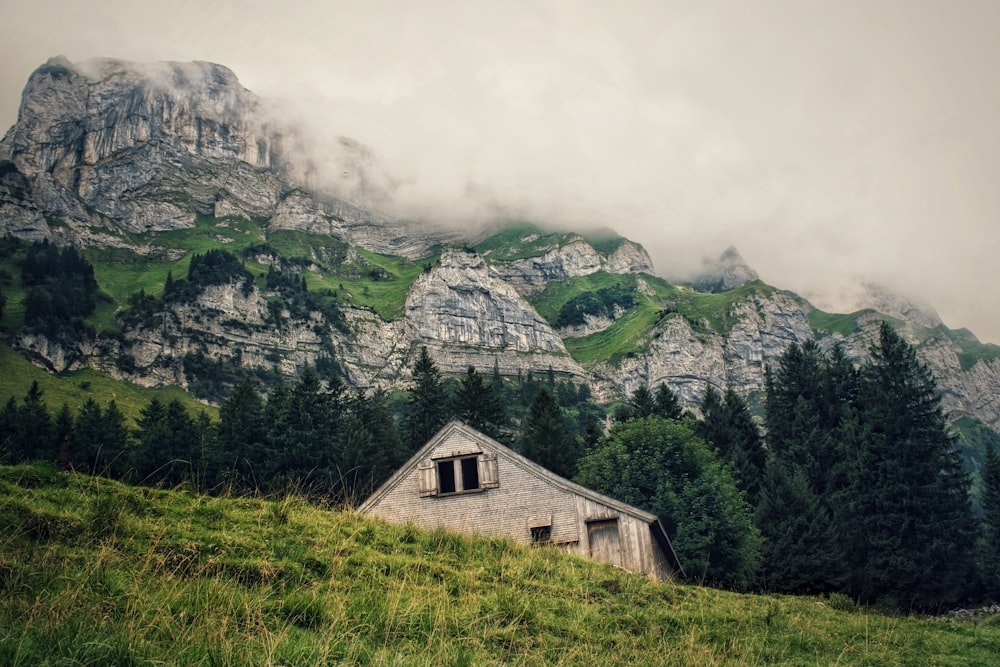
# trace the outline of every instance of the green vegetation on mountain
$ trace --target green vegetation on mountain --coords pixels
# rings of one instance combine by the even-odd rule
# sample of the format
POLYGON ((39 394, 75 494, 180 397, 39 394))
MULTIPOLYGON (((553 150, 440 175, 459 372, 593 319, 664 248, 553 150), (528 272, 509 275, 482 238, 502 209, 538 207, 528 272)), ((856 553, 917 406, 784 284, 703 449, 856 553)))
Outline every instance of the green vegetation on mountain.
POLYGON ((589 244, 602 255, 606 257, 611 255, 627 240, 616 232, 610 229, 598 229, 581 234, 585 241, 589 244))
POLYGON ((960 335, 951 339, 958 348, 957 354, 962 370, 967 371, 980 361, 989 361, 1000 358, 1000 346, 990 343, 982 343, 966 330, 954 332, 960 335), (970 334, 965 336, 960 334, 970 334))
POLYGON ((144 489, 40 466, 0 467, 0 661, 4 664, 260 665, 267 664, 660 664, 664 665, 807 664, 871 665, 876 664, 994 665, 1000 650, 1000 627, 991 619, 981 624, 879 614, 858 608, 842 596, 802 597, 739 594, 688 585, 658 583, 549 548, 525 548, 503 539, 471 538, 371 520, 348 511, 317 508, 294 496, 270 500, 209 498, 188 492, 144 489))
POLYGON ((834 314, 825 312, 816 308, 809 308, 806 314, 811 327, 820 336, 825 336, 832 333, 836 333, 846 337, 857 333, 860 329, 859 318, 869 315, 873 315, 874 311, 864 310, 849 314, 834 314))
POLYGON ((89 398, 100 401, 115 400, 119 408, 129 420, 136 418, 143 407, 155 397, 164 402, 179 401, 193 414, 203 411, 214 417, 217 413, 217 408, 197 401, 187 392, 178 386, 169 386, 153 389, 126 382, 118 381, 99 371, 88 369, 52 374, 37 366, 15 352, 6 344, 0 342, 0 367, 3 371, 0 375, 0 400, 5 401, 13 397, 20 398, 28 392, 35 381, 44 392, 47 404, 55 411, 64 403, 76 412, 89 398))
POLYGON ((559 232, 546 230, 532 223, 520 222, 506 225, 498 231, 475 245, 474 250, 485 257, 489 261, 509 261, 542 256, 565 245, 579 235, 569 232, 559 232))
POLYGON ((615 274, 599 271, 591 274, 551 283, 542 291, 528 297, 529 301, 548 322, 555 327, 582 324, 584 314, 609 316, 614 313, 616 306, 626 311, 607 329, 583 337, 564 339, 573 358, 586 367, 602 363, 616 364, 623 358, 644 352, 655 335, 656 326, 667 317, 683 317, 695 332, 725 334, 730 331, 735 322, 731 309, 734 304, 748 299, 752 295, 769 296, 777 290, 759 281, 754 281, 735 289, 715 294, 701 293, 648 274, 615 274))

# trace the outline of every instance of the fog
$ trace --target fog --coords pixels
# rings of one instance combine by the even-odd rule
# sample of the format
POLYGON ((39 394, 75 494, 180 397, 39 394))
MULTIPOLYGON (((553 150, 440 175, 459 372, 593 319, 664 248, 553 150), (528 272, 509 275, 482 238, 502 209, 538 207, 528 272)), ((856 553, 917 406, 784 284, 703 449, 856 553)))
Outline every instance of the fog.
POLYGON ((30 72, 52 55, 63 54, 75 61, 102 55, 138 61, 205 60, 225 64, 256 94, 290 101, 314 146, 327 146, 346 135, 369 147, 363 159, 392 199, 378 201, 396 214, 461 224, 512 216, 576 228, 609 227, 647 246, 661 275, 681 278, 699 267, 702 258, 734 245, 766 282, 801 293, 828 309, 848 310, 852 284, 859 279, 878 281, 931 303, 950 327, 968 327, 985 340, 1000 343, 996 258, 1000 255, 1000 125, 1000 85, 995 70, 1000 60, 1000 4, 990 1, 883 0, 668 2, 533 1, 400 3, 381 0, 316 2, 71 3, 40 0, 6 7, 0 34, 0 126, 14 123, 20 92, 30 72))

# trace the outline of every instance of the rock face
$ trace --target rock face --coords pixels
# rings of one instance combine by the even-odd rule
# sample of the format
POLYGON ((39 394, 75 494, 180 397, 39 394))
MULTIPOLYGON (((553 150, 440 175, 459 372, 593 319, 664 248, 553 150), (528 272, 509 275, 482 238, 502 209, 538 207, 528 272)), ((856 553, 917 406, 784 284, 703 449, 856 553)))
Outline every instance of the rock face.
POLYGON ((444 372, 463 372, 470 364, 482 370, 492 368, 496 359, 502 373, 514 375, 523 370, 544 370, 551 366, 554 371, 580 379, 586 378, 586 373, 569 355, 562 340, 544 319, 478 255, 459 250, 450 250, 443 254, 437 267, 422 275, 412 287, 406 303, 406 326, 414 343, 427 345, 444 372))
MULTIPOLYGON (((154 320, 124 322, 120 336, 71 343, 24 332, 13 343, 20 352, 55 371, 91 366, 143 384, 187 383, 182 361, 189 353, 253 369, 275 369, 289 375, 326 357, 335 358, 349 383, 357 387, 404 386, 413 351, 425 344, 443 372, 463 373, 469 365, 511 376, 550 369, 564 377, 595 383, 595 395, 608 400, 632 393, 640 383, 670 385, 688 407, 699 404, 708 385, 750 396, 763 390, 765 367, 776 362, 789 344, 817 336, 825 348, 840 342, 857 362, 864 358, 882 312, 903 322, 902 331, 937 377, 946 409, 971 415, 1000 430, 1000 353, 945 329, 934 312, 881 288, 866 287, 857 303, 874 311, 853 316, 862 328, 851 335, 811 331, 806 304, 780 292, 753 289, 729 307, 723 327, 664 308, 652 330, 629 334, 644 337, 638 351, 615 362, 585 369, 569 355, 561 337, 525 300, 552 283, 597 272, 652 273, 652 262, 643 247, 625 240, 525 229, 515 252, 510 245, 493 254, 449 250, 411 285, 402 319, 389 323, 367 308, 343 306, 346 325, 335 325, 316 312, 297 318, 272 312, 276 295, 234 284, 210 286, 190 303, 163 303, 154 320)), ((368 148, 342 138, 323 158, 337 166, 336 193, 319 192, 307 139, 285 125, 225 67, 206 63, 139 64, 103 59, 74 63, 56 57, 31 74, 16 122, 0 143, 0 231, 28 239, 127 249, 135 254, 180 260, 186 250, 156 246, 156 232, 192 227, 197 223, 231 224, 230 218, 253 219, 261 236, 285 230, 338 238, 355 255, 354 245, 397 257, 426 258, 431 248, 460 237, 459 233, 394 220, 372 209, 393 187, 368 148)), ((704 292, 725 292, 757 280, 757 274, 732 247, 707 265, 693 287, 704 292)), ((617 309, 560 334, 581 337, 608 329, 626 312, 617 309)), ((655 291, 641 278, 635 282, 642 298, 657 299, 655 291)))
POLYGON ((492 263, 497 274, 512 285, 522 294, 532 294, 542 290, 551 282, 564 280, 568 278, 587 275, 603 270, 613 273, 652 272, 652 263, 645 248, 630 241, 623 240, 617 248, 605 257, 582 237, 574 235, 569 241, 540 256, 497 262, 492 263))
MULTIPOLYGON (((339 192, 328 195, 306 189, 316 165, 310 163, 303 138, 272 115, 259 98, 241 86, 235 75, 223 66, 202 62, 140 64, 102 58, 78 63, 54 57, 32 74, 24 91, 18 120, 0 144, 0 231, 38 240, 46 238, 89 245, 113 245, 117 232, 146 233, 191 227, 199 216, 219 218, 227 216, 273 220, 278 228, 331 235, 378 252, 420 254, 439 240, 438 230, 391 221, 358 205, 365 180, 341 179, 339 192)), ((355 173, 371 159, 365 147, 344 139, 332 147, 323 158, 355 173)))
POLYGON ((858 286, 853 301, 856 309, 871 309, 883 314, 891 316, 922 327, 933 329, 944 325, 934 309, 926 305, 917 303, 913 300, 902 296, 887 287, 870 282, 861 282, 858 286))
POLYGON ((699 405, 709 385, 722 392, 729 386, 745 397, 763 390, 766 366, 775 364, 791 342, 801 343, 813 337, 805 312, 793 299, 777 291, 767 297, 755 293, 731 306, 728 316, 734 323, 726 334, 719 334, 704 326, 696 328, 682 316, 669 316, 653 330, 647 352, 623 360, 617 367, 602 365, 594 370, 595 374, 613 387, 616 393, 629 395, 643 382, 652 388, 664 383, 677 393, 682 403, 691 406, 699 405))

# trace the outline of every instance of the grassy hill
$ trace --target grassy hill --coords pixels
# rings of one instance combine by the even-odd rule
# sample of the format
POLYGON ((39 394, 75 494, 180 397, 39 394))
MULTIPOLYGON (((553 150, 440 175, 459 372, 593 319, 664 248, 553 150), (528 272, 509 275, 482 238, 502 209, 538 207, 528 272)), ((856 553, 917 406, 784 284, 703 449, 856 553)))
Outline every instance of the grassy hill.
POLYGON ((84 369, 56 374, 52 374, 23 358, 4 343, 0 343, 0 402, 5 403, 11 397, 20 402, 27 393, 34 381, 38 383, 50 412, 56 414, 64 402, 76 413, 87 399, 92 398, 103 406, 112 399, 127 418, 133 421, 154 397, 165 403, 176 399, 184 404, 190 414, 195 415, 203 411, 213 418, 218 417, 218 408, 198 401, 182 388, 172 385, 154 389, 116 380, 104 373, 90 369, 84 369))
POLYGON ((210 498, 183 491, 149 490, 36 466, 0 467, 0 664, 240 665, 317 664, 643 664, 686 665, 984 665, 1000 663, 1000 624, 990 619, 979 624, 887 615, 855 608, 847 599, 744 595, 673 583, 660 584, 548 548, 528 549, 502 539, 474 539, 369 520, 350 511, 316 508, 293 496, 274 500, 210 498))

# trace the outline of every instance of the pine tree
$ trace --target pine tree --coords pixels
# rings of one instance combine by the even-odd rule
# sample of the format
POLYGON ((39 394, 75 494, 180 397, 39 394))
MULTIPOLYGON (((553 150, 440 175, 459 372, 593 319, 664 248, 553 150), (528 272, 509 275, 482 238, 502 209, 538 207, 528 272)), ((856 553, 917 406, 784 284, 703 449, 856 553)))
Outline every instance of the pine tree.
POLYGON ((856 522, 854 565, 853 593, 864 602, 880 601, 908 608, 932 609, 955 603, 968 591, 973 571, 975 528, 969 497, 969 481, 950 437, 930 370, 918 360, 913 349, 886 323, 882 322, 877 343, 871 349, 871 360, 862 367, 858 395, 861 429, 854 458, 859 463, 852 473, 851 501, 856 522))
POLYGON ((412 453, 424 444, 443 427, 448 417, 448 397, 444 387, 440 373, 425 347, 421 347, 419 356, 413 367, 413 383, 409 397, 409 408, 406 421, 406 440, 408 444, 408 453, 412 453))
POLYGON ((670 389, 665 383, 661 382, 655 393, 655 413, 664 418, 677 420, 683 418, 683 411, 677 394, 670 389))
POLYGON ((71 468, 72 437, 75 425, 74 417, 67 403, 63 403, 53 425, 53 460, 59 463, 63 468, 71 468))
POLYGON ((697 423, 696 432, 714 448, 721 459, 732 467, 739 487, 751 505, 756 506, 759 501, 761 483, 764 473, 766 456, 762 437, 745 401, 731 389, 727 389, 724 399, 713 387, 709 386, 701 404, 702 420, 697 423))
POLYGON ((43 398, 43 392, 35 380, 17 411, 17 424, 12 448, 15 461, 34 460, 55 460, 56 448, 53 441, 54 434, 52 419, 43 398))
POLYGON ((487 385, 473 366, 469 366, 466 375, 461 379, 459 389, 455 399, 455 412, 458 417, 474 428, 493 438, 499 438, 505 419, 504 408, 493 389, 491 385, 487 385))
POLYGON ((835 528, 825 504, 810 486, 803 468, 782 461, 779 457, 771 456, 767 462, 755 520, 764 538, 761 555, 761 574, 764 584, 769 590, 798 594, 812 594, 837 590, 843 585, 841 559, 835 528))
POLYGON ((245 376, 237 385, 220 409, 217 435, 219 455, 218 471, 219 481, 228 484, 237 492, 253 491, 257 486, 256 477, 261 472, 259 468, 266 456, 267 431, 264 419, 264 402, 251 379, 245 376))
POLYGON ((111 400, 102 413, 102 441, 104 446, 101 450, 107 458, 108 464, 108 470, 111 475, 117 478, 124 476, 128 463, 129 432, 126 423, 126 418, 115 401, 111 400))
POLYGON ((293 485, 305 493, 324 494, 332 484, 337 484, 337 440, 344 411, 344 385, 339 380, 331 381, 326 387, 312 368, 306 368, 294 386, 284 395, 276 410, 268 431, 269 455, 276 457, 282 464, 272 477, 272 490, 282 490, 293 485))
POLYGON ((981 502, 983 513, 983 531, 980 552, 981 573, 986 593, 996 599, 1000 594, 1000 457, 991 445, 987 450, 982 473, 982 487, 981 502))
POLYGON ((645 418, 657 413, 657 405, 656 400, 646 384, 640 384, 631 396, 632 418, 645 418))
POLYGON ((15 458, 13 449, 17 435, 18 417, 18 408, 16 399, 11 395, 0 414, 0 463, 13 463, 15 458))
POLYGON ((135 445, 129 452, 129 468, 134 481, 147 484, 153 482, 153 477, 166 460, 164 445, 170 436, 166 418, 166 406, 155 396, 140 412, 140 416, 136 420, 136 430, 134 435, 135 445))
POLYGON ((851 501, 844 497, 843 460, 845 455, 842 426, 832 419, 828 403, 835 399, 830 393, 838 386, 828 379, 828 362, 814 341, 807 341, 801 345, 793 343, 782 356, 777 371, 767 373, 765 413, 768 453, 764 483, 759 489, 757 523, 764 541, 764 552, 770 556, 762 561, 767 586, 784 591, 817 591, 825 585, 841 591, 848 575, 847 552, 852 548, 848 540, 833 540, 830 535, 852 530, 849 525, 855 518, 844 509, 851 501), (807 540, 795 540, 795 535, 804 531, 812 537, 807 540), (780 556, 782 563, 774 562, 780 556))
POLYGON ((546 386, 539 391, 530 408, 521 442, 521 451, 525 456, 561 476, 568 478, 575 474, 576 464, 580 453, 576 442, 567 436, 562 413, 558 403, 546 386))

